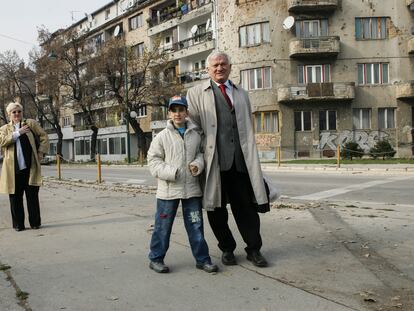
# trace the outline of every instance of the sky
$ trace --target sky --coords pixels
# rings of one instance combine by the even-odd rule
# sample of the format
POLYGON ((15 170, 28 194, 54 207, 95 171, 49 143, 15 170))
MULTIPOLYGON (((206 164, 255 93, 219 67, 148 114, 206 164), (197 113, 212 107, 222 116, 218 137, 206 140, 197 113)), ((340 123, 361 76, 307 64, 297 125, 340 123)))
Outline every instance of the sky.
POLYGON ((65 28, 85 17, 85 13, 91 13, 95 11, 111 1, 112 0, 0 0, 0 54, 8 50, 16 50, 20 57, 28 62, 28 53, 34 46, 38 46, 37 37, 37 27, 43 25, 52 32, 60 28, 65 28))

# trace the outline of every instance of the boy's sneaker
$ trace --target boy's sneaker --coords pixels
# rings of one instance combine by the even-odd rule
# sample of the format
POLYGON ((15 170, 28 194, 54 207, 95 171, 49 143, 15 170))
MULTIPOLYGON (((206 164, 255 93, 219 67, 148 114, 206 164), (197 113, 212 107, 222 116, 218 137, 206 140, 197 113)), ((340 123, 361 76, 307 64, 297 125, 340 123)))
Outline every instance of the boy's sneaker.
POLYGON ((195 268, 203 270, 206 272, 211 273, 216 272, 218 271, 218 267, 217 265, 206 262, 207 263, 197 263, 195 268))
POLYGON ((169 268, 162 262, 156 262, 150 261, 149 267, 153 270, 158 273, 167 273, 169 272, 169 268))

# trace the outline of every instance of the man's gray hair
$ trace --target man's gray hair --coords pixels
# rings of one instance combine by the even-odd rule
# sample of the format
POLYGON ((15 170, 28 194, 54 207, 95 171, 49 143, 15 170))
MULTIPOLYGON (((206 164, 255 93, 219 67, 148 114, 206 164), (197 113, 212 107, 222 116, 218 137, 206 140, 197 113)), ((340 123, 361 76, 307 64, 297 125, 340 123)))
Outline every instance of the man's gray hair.
POLYGON ((23 111, 23 107, 20 103, 16 102, 12 102, 7 105, 6 110, 6 111, 9 116, 11 112, 17 108, 18 108, 22 111, 23 111))
POLYGON ((228 64, 231 64, 231 60, 229 56, 229 55, 224 52, 218 51, 213 51, 213 52, 209 54, 206 61, 207 65, 207 67, 209 67, 211 59, 220 56, 222 56, 226 58, 228 62, 228 64))

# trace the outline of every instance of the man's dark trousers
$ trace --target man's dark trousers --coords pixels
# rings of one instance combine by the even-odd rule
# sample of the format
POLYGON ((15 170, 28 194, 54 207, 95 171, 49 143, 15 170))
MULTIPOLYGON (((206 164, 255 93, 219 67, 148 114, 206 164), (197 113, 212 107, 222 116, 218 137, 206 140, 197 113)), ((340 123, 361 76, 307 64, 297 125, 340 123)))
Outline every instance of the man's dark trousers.
POLYGON ((237 172, 234 163, 230 170, 221 172, 221 185, 222 205, 221 207, 207 213, 210 225, 219 243, 218 246, 222 252, 233 252, 236 247, 236 243, 228 225, 228 212, 226 206, 226 197, 230 204, 237 226, 242 237, 247 246, 245 249, 248 254, 254 251, 259 251, 262 245, 260 230, 260 219, 253 201, 253 192, 250 180, 247 173, 237 172))

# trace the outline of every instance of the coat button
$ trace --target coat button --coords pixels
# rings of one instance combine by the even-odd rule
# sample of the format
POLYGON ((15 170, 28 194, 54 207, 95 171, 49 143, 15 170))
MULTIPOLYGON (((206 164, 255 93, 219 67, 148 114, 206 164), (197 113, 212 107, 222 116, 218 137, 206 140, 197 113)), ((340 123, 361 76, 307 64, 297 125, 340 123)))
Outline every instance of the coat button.
POLYGON ((215 124, 212 124, 211 127, 215 127, 215 124))
POLYGON ((210 145, 209 148, 212 149, 214 147, 210 145))

